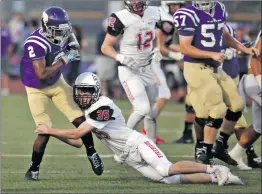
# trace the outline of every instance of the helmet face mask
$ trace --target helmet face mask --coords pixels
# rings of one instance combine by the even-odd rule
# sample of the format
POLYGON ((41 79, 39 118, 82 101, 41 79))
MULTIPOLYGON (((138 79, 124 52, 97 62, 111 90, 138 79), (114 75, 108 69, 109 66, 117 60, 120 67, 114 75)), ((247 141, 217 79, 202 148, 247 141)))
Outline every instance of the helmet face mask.
POLYGON ((65 43, 72 32, 72 27, 70 22, 69 21, 69 17, 66 11, 61 8, 57 7, 50 7, 43 12, 42 19, 42 29, 47 39, 54 44, 62 46, 65 43))
POLYGON ((209 11, 215 7, 215 2, 211 0, 196 1, 196 0, 192 2, 193 6, 200 10, 207 11, 209 11))
POLYGON ((73 96, 74 100, 78 105, 80 108, 84 110, 89 108, 90 106, 98 101, 100 96, 101 96, 101 86, 99 78, 94 74, 89 72, 85 72, 87 73, 83 73, 76 78, 75 84, 73 88, 73 96))
POLYGON ((148 6, 149 2, 147 1, 136 0, 133 0, 129 1, 124 1, 126 7, 129 12, 134 13, 139 15, 143 15, 144 12, 148 6))

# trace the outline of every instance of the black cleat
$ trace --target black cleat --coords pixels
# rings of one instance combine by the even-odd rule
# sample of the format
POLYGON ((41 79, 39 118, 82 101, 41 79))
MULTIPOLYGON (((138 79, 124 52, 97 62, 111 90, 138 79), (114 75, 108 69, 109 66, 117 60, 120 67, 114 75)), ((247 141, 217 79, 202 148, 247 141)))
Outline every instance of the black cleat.
POLYGON ((95 153, 91 156, 88 156, 88 158, 91 164, 93 170, 96 175, 102 175, 102 174, 104 170, 103 162, 102 161, 100 157, 97 152, 95 153))
POLYGON ((192 136, 190 137, 185 137, 183 136, 177 140, 174 140, 173 143, 176 144, 193 144, 194 142, 194 140, 192 136))
POLYGON ((217 140, 214 148, 213 151, 214 158, 215 157, 226 163, 230 165, 237 166, 238 164, 235 160, 231 158, 231 157, 228 153, 228 149, 227 151, 228 145, 224 145, 220 142, 217 142, 217 140))
POLYGON ((259 157, 256 155, 249 155, 247 156, 248 166, 254 168, 258 168, 262 169, 262 164, 261 157, 259 157))
POLYGON ((211 155, 206 154, 205 152, 201 151, 202 152, 197 154, 196 162, 208 165, 216 165, 215 161, 213 160, 213 156, 211 155))
POLYGON ((26 179, 24 180, 32 180, 36 181, 39 180, 39 171, 32 171, 29 169, 25 174, 24 178, 26 179))

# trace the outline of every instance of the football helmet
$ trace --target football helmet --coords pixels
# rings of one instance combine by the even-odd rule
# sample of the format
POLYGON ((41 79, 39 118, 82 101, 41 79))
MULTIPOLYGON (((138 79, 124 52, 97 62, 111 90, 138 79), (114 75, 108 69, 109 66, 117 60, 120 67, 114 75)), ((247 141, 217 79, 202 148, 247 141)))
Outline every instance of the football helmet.
POLYGON ((50 42, 57 45, 63 45, 71 34, 72 32, 72 27, 70 22, 69 21, 69 17, 66 11, 59 7, 55 7, 53 6, 48 8, 43 12, 41 21, 42 25, 41 25, 43 33, 50 42))
POLYGON ((170 7, 168 7, 172 4, 180 4, 181 6, 187 3, 185 2, 187 1, 161 1, 161 6, 165 12, 170 13, 170 7))
POLYGON ((78 105, 81 109, 87 109, 93 104, 98 101, 98 100, 101 95, 101 86, 99 78, 94 74, 90 72, 86 72, 81 74, 76 78, 75 84, 73 88, 73 96, 74 100, 78 105))
POLYGON ((201 10, 205 11, 209 11, 215 7, 216 3, 215 1, 210 0, 206 0, 200 1, 194 0, 193 2, 192 0, 192 5, 198 9, 201 10))
POLYGON ((142 15, 148 6, 149 2, 149 1, 133 0, 129 0, 131 1, 124 1, 125 5, 125 6, 129 12, 134 13, 140 15, 142 15))

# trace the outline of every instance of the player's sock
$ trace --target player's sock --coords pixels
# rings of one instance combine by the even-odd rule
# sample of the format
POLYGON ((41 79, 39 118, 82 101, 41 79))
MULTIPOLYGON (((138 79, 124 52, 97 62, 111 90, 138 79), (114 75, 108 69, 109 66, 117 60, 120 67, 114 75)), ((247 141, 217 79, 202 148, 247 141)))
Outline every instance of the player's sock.
POLYGON ((84 146, 85 144, 86 151, 88 156, 92 156, 95 152, 96 154, 96 151, 94 147, 92 134, 91 133, 87 133, 87 134, 80 138, 82 139, 84 146))
POLYGON ((188 138, 192 137, 192 132, 193 122, 189 122, 185 121, 184 124, 184 126, 183 137, 188 138))
POLYGON ((127 127, 128 127, 135 130, 140 121, 145 117, 139 114, 135 111, 130 115, 130 117, 128 119, 127 123, 127 127))
POLYGON ((257 156, 254 149, 253 145, 249 146, 246 150, 246 154, 248 155, 252 155, 257 157, 257 156))
POLYGON ((233 154, 231 155, 233 155, 238 158, 242 158, 241 157, 245 150, 245 148, 244 148, 240 145, 238 144, 240 143, 237 143, 234 148, 229 152, 233 154))
POLYGON ((44 154, 44 152, 38 153, 37 152, 33 150, 32 155, 30 169, 28 170, 33 171, 39 171, 40 165, 41 162, 44 154))
POLYGON ((151 117, 147 116, 146 116, 144 120, 145 122, 144 121, 145 128, 147 132, 146 134, 148 138, 154 142, 156 142, 156 136, 157 128, 157 124, 156 119, 152 119, 151 117))
POLYGON ((212 152, 213 144, 211 144, 203 143, 203 149, 207 155, 212 155, 212 152))
POLYGON ((223 132, 220 132, 220 134, 218 138, 217 137, 217 142, 223 143, 221 144, 226 146, 227 144, 227 142, 229 138, 231 136, 223 132))

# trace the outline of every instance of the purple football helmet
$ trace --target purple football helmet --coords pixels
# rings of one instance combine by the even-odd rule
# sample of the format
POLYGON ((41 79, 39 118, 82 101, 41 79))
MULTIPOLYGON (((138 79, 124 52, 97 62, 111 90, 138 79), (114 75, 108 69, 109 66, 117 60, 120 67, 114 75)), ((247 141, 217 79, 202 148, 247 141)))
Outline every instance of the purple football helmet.
POLYGON ((71 34, 72 32, 72 27, 70 22, 69 21, 69 17, 66 11, 59 7, 55 7, 53 6, 48 8, 43 12, 41 22, 42 20, 42 29, 45 35, 48 39, 48 40, 54 44, 59 45, 63 45, 71 34))

